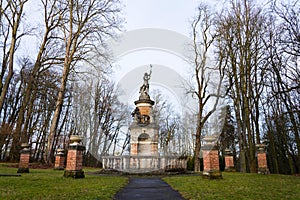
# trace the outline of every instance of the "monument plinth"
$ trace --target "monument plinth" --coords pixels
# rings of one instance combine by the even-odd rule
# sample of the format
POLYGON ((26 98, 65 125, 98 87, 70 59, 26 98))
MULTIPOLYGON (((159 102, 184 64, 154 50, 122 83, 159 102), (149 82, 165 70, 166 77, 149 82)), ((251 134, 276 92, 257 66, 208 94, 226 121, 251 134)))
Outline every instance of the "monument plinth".
POLYGON ((265 149, 266 145, 264 144, 257 144, 256 146, 257 150, 257 154, 258 170, 258 174, 268 174, 269 172, 267 165, 267 160, 266 151, 265 149))
POLYGON ((203 140, 207 143, 202 147, 203 157, 203 163, 204 167, 203 172, 203 178, 216 179, 220 179, 223 177, 222 176, 219 165, 219 154, 217 146, 215 140, 216 142, 216 138, 212 136, 206 136, 203 140))
POLYGON ((225 149, 225 171, 228 172, 235 172, 236 170, 234 166, 234 160, 233 155, 230 149, 225 149))
POLYGON ((66 168, 64 172, 64 177, 81 178, 85 178, 83 169, 82 171, 83 153, 86 147, 80 144, 81 138, 80 136, 76 135, 71 135, 70 138, 70 142, 68 150, 66 168))
POLYGON ((63 170, 65 166, 65 150, 63 149, 57 149, 57 152, 55 158, 55 162, 54 169, 57 170, 63 170))
POLYGON ((20 156, 19 167, 17 173, 29 173, 29 169, 30 153, 30 145, 26 143, 22 143, 21 146, 20 156))

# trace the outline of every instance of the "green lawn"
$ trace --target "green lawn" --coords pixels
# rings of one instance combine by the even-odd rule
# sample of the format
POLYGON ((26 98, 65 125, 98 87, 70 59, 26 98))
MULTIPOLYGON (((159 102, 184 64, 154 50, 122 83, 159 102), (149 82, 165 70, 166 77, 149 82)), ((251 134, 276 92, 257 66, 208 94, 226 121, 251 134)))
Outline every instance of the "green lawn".
POLYGON ((219 199, 242 200, 249 199, 262 200, 291 199, 300 200, 300 177, 284 175, 266 175, 233 173, 223 173, 223 180, 210 180, 204 179, 200 176, 177 176, 164 178, 165 181, 171 185, 174 189, 179 191, 186 199, 195 200, 203 199, 208 200, 210 199, 215 200, 219 199))
MULTIPOLYGON (((56 171, 52 169, 30 169, 30 174, 22 174, 21 177, 12 177, 0 176, 0 199, 28 199, 32 200, 39 199, 45 200, 50 199, 61 199, 59 200, 68 199, 99 199, 103 200, 107 199, 111 199, 118 190, 127 183, 128 179, 126 177, 114 176, 100 176, 90 175, 87 173, 96 169, 84 169, 85 175, 86 177, 83 179, 63 178, 63 171, 56 171)), ((0 163, 0 174, 17 174, 17 168, 9 168, 0 163)))
MULTIPOLYGON (((0 199, 31 199, 29 200, 41 199, 45 200, 50 199, 99 199, 103 200, 112 198, 117 191, 127 183, 128 178, 121 176, 102 176, 92 175, 88 172, 98 171, 100 169, 86 168, 84 170, 86 178, 82 179, 63 178, 63 171, 56 171, 52 169, 30 169, 30 174, 22 174, 21 177, 14 177, 0 176, 0 199)), ((284 175, 263 175, 253 174, 231 173, 223 173, 223 180, 210 180, 204 179, 199 175, 189 175, 164 177, 163 179, 182 194, 187 199, 194 200, 203 199, 207 200, 211 199, 215 200, 220 199, 240 200, 247 199, 263 200, 290 199, 300 199, 300 177, 284 175)), ((0 162, 0 174, 17 174, 17 168, 6 167, 8 165, 0 162)))

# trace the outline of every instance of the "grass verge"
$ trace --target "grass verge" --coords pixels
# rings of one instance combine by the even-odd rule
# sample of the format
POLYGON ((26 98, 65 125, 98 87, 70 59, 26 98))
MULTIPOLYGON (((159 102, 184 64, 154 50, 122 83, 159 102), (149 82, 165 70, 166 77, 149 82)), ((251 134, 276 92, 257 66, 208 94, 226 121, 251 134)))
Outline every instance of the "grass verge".
POLYGON ((184 198, 191 200, 205 199, 206 200, 215 200, 220 199, 224 200, 228 199, 233 200, 231 199, 247 200, 245 199, 266 200, 287 199, 294 200, 300 200, 300 177, 284 175, 265 175, 237 173, 223 173, 223 179, 219 180, 212 180, 204 179, 200 176, 186 176, 166 177, 162 179, 172 186, 172 188, 179 191, 184 198))
MULTIPOLYGON (((115 193, 128 182, 128 178, 121 176, 100 176, 90 175, 90 172, 98 171, 100 169, 86 168, 84 170, 86 178, 82 179, 63 178, 63 171, 56 171, 52 169, 30 169, 30 174, 24 174, 20 177, 16 177, 0 176, 0 199, 34 199, 41 199, 45 200, 52 199, 102 199, 100 200, 112 199, 115 193)), ((163 178, 167 183, 171 185, 173 189, 178 190, 186 199, 193 200, 203 199, 208 200, 212 199, 215 200, 220 199, 224 200, 229 199, 237 199, 241 200, 248 199, 262 200, 291 199, 299 200, 300 194, 300 177, 283 175, 263 175, 253 174, 231 173, 223 173, 223 179, 219 180, 212 180, 204 179, 199 175, 172 176, 163 178)), ((0 174, 17 174, 17 169, 9 167, 5 164, 0 164, 0 174)))
MULTIPOLYGON (((0 199, 5 199, 9 200, 16 199, 41 199, 45 200, 52 199, 92 199, 98 199, 105 200, 112 199, 116 192, 128 182, 127 178, 118 176, 97 176, 91 175, 87 172, 92 172, 96 170, 88 168, 84 169, 85 175, 84 179, 63 178, 63 171, 58 171, 51 169, 30 169, 30 174, 24 174, 20 177, 14 177, 0 176, 0 199)), ((17 170, 16 168, 10 168, 0 163, 0 174, 16 174, 17 170)))

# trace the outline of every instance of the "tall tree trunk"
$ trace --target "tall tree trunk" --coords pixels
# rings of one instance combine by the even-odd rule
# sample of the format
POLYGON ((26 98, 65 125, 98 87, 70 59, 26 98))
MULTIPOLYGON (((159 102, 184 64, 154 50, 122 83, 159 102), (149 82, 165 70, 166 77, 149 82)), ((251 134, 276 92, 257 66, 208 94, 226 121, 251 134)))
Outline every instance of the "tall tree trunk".
POLYGON ((50 131, 48 138, 47 147, 47 163, 52 163, 54 158, 54 145, 55 139, 57 135, 57 129, 64 101, 65 93, 67 82, 68 77, 70 69, 70 62, 66 56, 63 73, 61 80, 61 84, 56 103, 54 114, 51 122, 50 131))
MULTIPOLYGON (((12 32, 10 44, 8 60, 9 60, 8 67, 8 72, 5 78, 4 84, 3 86, 1 81, 1 85, 0 92, 1 90, 0 101, 0 111, 2 111, 3 106, 6 95, 13 75, 14 57, 16 49, 18 37, 18 30, 21 23, 21 20, 23 15, 23 11, 24 5, 28 0, 25 0, 18 3, 21 3, 17 6, 15 2, 10 2, 7 4, 12 4, 11 7, 12 7, 16 10, 12 10, 12 19, 7 19, 9 22, 12 29, 11 32, 12 32)), ((2 70, 6 69, 6 64, 8 63, 2 63, 2 70)), ((0 77, 3 78, 5 77, 0 77)))
POLYGON ((198 113, 197 119, 198 118, 197 122, 196 135, 195 142, 194 159, 194 170, 195 172, 199 172, 200 170, 200 160, 201 162, 200 158, 201 142, 202 129, 201 122, 201 113, 198 113))
POLYGON ((54 158, 54 146, 55 138, 57 135, 57 129, 64 100, 67 83, 68 77, 70 72, 71 64, 74 55, 76 51, 77 40, 79 36, 78 37, 79 32, 76 32, 78 33, 74 35, 73 30, 73 25, 74 21, 73 16, 73 8, 74 4, 73 0, 70 0, 69 5, 69 30, 66 43, 66 48, 64 62, 63 67, 63 71, 60 83, 60 87, 57 98, 56 103, 54 114, 51 122, 50 131, 47 142, 47 152, 46 162, 48 163, 52 163, 54 158))

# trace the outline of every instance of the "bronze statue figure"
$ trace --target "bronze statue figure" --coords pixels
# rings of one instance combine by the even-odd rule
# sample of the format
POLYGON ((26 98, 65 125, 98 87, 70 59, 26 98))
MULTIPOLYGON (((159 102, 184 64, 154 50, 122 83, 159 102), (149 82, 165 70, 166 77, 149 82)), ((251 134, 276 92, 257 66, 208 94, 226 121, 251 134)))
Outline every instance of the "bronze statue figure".
POLYGON ((133 111, 131 115, 133 116, 131 117, 134 117, 135 122, 139 123, 141 120, 141 115, 139 111, 139 108, 136 107, 134 111, 133 111))
POLYGON ((145 73, 143 78, 144 82, 142 86, 140 88, 140 92, 138 93, 144 94, 142 93, 148 94, 149 90, 149 81, 151 77, 152 71, 152 66, 150 63, 150 70, 149 75, 147 72, 145 73))

